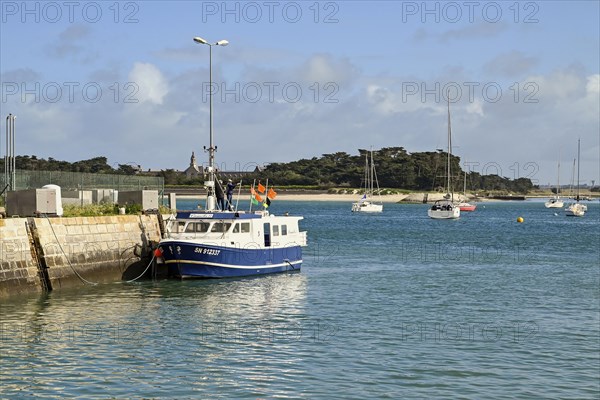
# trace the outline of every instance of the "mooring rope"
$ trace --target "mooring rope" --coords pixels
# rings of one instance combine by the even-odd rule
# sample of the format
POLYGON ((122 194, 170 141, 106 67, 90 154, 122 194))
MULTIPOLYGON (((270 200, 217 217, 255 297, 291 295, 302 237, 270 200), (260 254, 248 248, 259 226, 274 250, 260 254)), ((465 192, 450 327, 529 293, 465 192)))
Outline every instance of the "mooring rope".
POLYGON ((139 279, 143 276, 145 275, 155 258, 155 255, 153 251, 153 255, 148 265, 142 273, 137 277, 131 280, 126 281, 126 283, 130 283, 135 281, 139 279))
POLYGON ((291 264, 289 260, 285 259, 287 260, 283 260, 293 269, 291 270, 295 270, 295 267, 291 264))
POLYGON ((59 240, 50 220, 46 214, 43 214, 46 219, 47 219, 57 243, 69 266, 78 278, 83 282, 87 284, 93 285, 97 285, 99 283, 89 281, 82 277, 75 269, 71 263, 62 246, 59 240))

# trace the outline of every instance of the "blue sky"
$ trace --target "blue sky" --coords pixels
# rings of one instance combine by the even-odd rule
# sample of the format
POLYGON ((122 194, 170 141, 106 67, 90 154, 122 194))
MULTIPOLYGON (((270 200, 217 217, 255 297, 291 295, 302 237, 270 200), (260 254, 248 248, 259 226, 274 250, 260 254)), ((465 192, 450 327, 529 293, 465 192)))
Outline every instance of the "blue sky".
POLYGON ((193 150, 201 162, 207 160, 202 147, 208 145, 208 48, 191 41, 197 35, 212 42, 227 38, 229 47, 213 47, 214 129, 218 163, 223 170, 245 169, 270 162, 289 161, 340 151, 356 154, 358 148, 402 146, 411 152, 444 148, 446 140, 445 93, 450 89, 454 151, 474 171, 511 177, 528 177, 541 184, 555 183, 558 158, 561 162, 561 183, 570 182, 578 137, 582 139, 581 182, 600 181, 600 10, 598 1, 495 2, 347 1, 334 2, 222 1, 39 2, 1 1, 0 49, 1 115, 17 114, 17 153, 73 161, 107 155, 110 164, 139 164, 145 169, 186 168, 193 150))

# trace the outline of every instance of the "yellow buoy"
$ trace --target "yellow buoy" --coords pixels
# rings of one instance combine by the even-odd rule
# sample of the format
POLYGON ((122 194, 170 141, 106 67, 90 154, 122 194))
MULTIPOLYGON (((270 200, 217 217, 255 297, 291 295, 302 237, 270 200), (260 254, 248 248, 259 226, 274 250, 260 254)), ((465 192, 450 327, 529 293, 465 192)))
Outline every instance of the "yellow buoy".
POLYGON ((518 223, 523 223, 524 221, 525 220, 521 217, 518 217, 517 220, 518 223))

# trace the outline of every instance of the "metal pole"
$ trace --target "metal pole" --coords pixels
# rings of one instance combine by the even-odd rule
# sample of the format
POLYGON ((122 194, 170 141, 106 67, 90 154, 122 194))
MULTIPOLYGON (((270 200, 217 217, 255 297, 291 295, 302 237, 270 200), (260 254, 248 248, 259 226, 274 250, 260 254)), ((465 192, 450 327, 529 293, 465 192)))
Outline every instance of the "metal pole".
MULTIPOLYGON (((212 49, 213 45, 208 44, 209 48, 209 113, 209 136, 210 134, 209 143, 209 180, 213 182, 214 185, 216 185, 216 177, 214 169, 214 153, 213 128, 213 101, 212 78, 212 49)), ((209 186, 208 191, 208 197, 215 197, 215 186, 209 186)))
POLYGON ((3 187, 9 184, 8 175, 8 160, 9 144, 10 120, 10 113, 6 118, 6 133, 5 140, 6 146, 4 158, 4 183, 3 187))
POLYGON ((16 117, 14 114, 12 117, 11 130, 12 128, 12 163, 13 161, 12 170, 12 190, 15 191, 16 189, 16 167, 15 146, 15 123, 16 117))

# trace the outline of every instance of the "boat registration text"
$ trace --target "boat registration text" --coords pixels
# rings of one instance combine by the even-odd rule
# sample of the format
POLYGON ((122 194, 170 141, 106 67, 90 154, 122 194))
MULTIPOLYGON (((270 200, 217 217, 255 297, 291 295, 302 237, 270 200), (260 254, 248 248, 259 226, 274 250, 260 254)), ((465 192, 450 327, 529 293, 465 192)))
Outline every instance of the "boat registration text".
POLYGON ((217 249, 213 249, 198 247, 196 247, 194 251, 199 254, 205 254, 215 256, 219 255, 221 250, 217 249))

